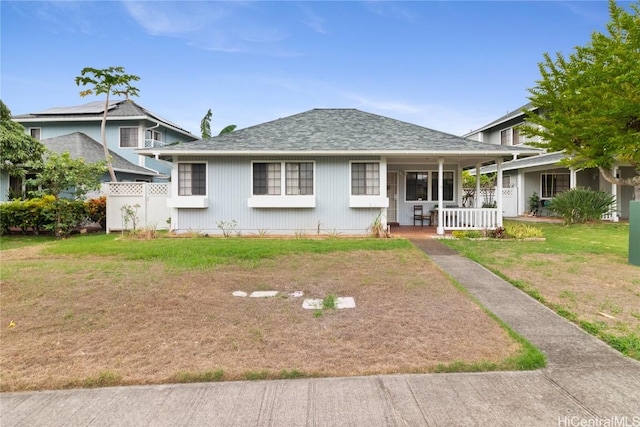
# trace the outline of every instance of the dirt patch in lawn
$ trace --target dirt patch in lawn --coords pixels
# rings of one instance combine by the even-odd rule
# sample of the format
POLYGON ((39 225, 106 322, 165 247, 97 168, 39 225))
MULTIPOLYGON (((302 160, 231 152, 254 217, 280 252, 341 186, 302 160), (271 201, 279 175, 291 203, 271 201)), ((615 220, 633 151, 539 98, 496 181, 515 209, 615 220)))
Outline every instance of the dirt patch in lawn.
POLYGON ((107 384, 146 384, 178 381, 181 373, 219 372, 227 380, 284 375, 339 376, 433 371, 437 365, 460 361, 470 364, 501 361, 518 353, 521 346, 460 291, 418 250, 362 251, 296 255, 269 259, 252 266, 233 265, 183 273, 170 272, 161 264, 149 262, 124 262, 105 258, 48 256, 22 250, 3 252, 1 332, 1 391, 45 389, 107 384), (314 311, 302 309, 303 298, 288 297, 288 293, 301 290, 307 298, 323 298, 330 294, 355 297, 355 309, 314 311), (274 298, 245 298, 231 296, 236 291, 277 290, 281 294, 274 298))
MULTIPOLYGON (((612 264, 611 258, 594 255, 584 255, 530 254, 518 263, 510 263, 507 270, 509 278, 517 280, 538 291, 549 303, 559 306, 579 315, 580 320, 605 324, 607 332, 619 336, 631 333, 640 334, 640 268, 626 263, 612 264)), ((497 260, 509 261, 500 254, 495 254, 497 260)))

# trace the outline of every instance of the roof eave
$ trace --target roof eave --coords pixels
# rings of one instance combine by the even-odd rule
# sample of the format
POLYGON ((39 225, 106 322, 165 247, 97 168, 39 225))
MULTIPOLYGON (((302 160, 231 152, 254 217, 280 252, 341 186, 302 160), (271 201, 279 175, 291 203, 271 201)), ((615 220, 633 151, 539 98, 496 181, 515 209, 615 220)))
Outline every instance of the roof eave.
MULTIPOLYGON (((18 118, 12 118, 12 120, 21 123, 48 122, 83 122, 102 121, 102 116, 98 117, 94 116, 92 117, 40 117, 18 118)), ((194 138, 198 138, 197 136, 185 130, 167 123, 151 116, 107 116, 107 121, 122 121, 143 120, 147 120, 160 123, 167 128, 184 135, 194 138)))
POLYGON ((419 156, 442 157, 456 157, 460 156, 473 157, 493 157, 537 155, 540 153, 534 149, 514 150, 453 150, 445 151, 423 150, 327 150, 311 150, 307 151, 293 150, 231 150, 227 151, 205 150, 170 150, 143 149, 135 151, 139 154, 152 157, 161 156, 165 157, 170 156, 369 156, 373 155, 378 156, 419 156))

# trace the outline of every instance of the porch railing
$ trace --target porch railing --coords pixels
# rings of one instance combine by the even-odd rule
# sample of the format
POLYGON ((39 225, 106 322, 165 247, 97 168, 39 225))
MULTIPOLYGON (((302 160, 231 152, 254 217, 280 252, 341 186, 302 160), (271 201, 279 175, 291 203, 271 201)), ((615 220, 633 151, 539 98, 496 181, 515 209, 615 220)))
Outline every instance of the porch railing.
MULTIPOLYGON (((495 229, 498 225, 498 209, 494 208, 444 208, 442 211, 442 225, 445 230, 474 230, 495 229)), ((436 210, 435 215, 436 225, 438 221, 438 213, 436 210)))

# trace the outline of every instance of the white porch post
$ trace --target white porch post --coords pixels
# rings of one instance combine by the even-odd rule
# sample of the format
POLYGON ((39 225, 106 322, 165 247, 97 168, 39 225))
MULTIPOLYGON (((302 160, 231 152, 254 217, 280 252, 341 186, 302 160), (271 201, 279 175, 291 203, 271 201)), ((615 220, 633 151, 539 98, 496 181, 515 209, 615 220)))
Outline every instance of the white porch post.
MULTIPOLYGON (((616 184, 611 184, 611 193, 615 200, 614 205, 614 209, 611 213, 611 222, 619 222, 619 203, 617 191, 618 187, 616 184)), ((612 175, 617 178, 619 173, 618 166, 613 166, 612 171, 612 175)))
POLYGON ((503 193, 503 182, 502 159, 500 158, 496 160, 497 171, 496 184, 496 200, 497 218, 497 222, 496 227, 503 227, 503 193))
POLYGON ((443 212, 443 171, 444 159, 440 158, 438 161, 438 218, 437 235, 444 235, 443 212))
POLYGON ((571 168, 570 169, 570 189, 574 189, 576 187, 577 181, 577 173, 575 169, 571 168))
POLYGON ((477 208, 481 207, 480 200, 480 175, 481 163, 477 163, 476 166, 476 179, 474 207, 477 208))

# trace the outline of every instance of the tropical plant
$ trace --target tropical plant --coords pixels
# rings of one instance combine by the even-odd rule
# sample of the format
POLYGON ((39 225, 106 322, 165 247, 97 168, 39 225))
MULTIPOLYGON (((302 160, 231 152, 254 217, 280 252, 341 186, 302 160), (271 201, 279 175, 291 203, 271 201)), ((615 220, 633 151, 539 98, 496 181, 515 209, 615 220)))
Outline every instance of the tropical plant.
POLYGON ((139 90, 130 83, 140 80, 140 77, 132 74, 125 74, 125 68, 117 65, 103 69, 99 69, 86 67, 81 70, 81 75, 75 78, 76 85, 81 86, 92 85, 92 88, 87 89, 80 92, 80 96, 84 97, 92 94, 97 95, 104 94, 106 95, 102 120, 101 125, 101 135, 105 158, 110 176, 112 182, 117 182, 117 178, 111 162, 108 146, 106 139, 106 123, 109 105, 109 97, 111 93, 115 96, 124 95, 128 101, 129 96, 138 96, 139 90))
MULTIPOLYGON (((212 111, 213 110, 209 109, 201 121, 201 133, 203 139, 211 137, 211 129, 212 111)), ((236 125, 228 125, 222 129, 218 134, 221 135, 232 132, 236 129, 236 125)))
POLYGON ((580 223, 599 220, 606 213, 610 211, 611 207, 615 201, 615 197, 608 193, 601 191, 595 191, 585 188, 578 187, 561 193, 552 199, 548 207, 550 211, 555 213, 562 218, 565 224, 580 223))

